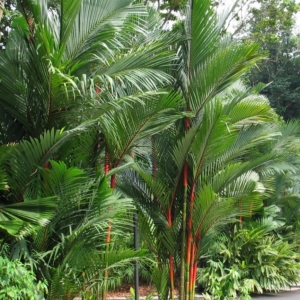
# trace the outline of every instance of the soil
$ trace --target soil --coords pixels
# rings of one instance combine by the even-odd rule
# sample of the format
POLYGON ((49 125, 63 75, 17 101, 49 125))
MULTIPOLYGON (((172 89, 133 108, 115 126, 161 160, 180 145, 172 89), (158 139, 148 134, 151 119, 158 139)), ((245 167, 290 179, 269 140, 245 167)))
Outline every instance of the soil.
MULTIPOLYGON (((107 293, 107 297, 132 297, 132 295, 130 293, 130 289, 131 287, 134 288, 134 285, 126 284, 119 287, 115 290, 107 293)), ((157 293, 156 289, 154 285, 150 285, 142 284, 139 287, 139 296, 147 296, 151 294, 156 295, 157 293)))

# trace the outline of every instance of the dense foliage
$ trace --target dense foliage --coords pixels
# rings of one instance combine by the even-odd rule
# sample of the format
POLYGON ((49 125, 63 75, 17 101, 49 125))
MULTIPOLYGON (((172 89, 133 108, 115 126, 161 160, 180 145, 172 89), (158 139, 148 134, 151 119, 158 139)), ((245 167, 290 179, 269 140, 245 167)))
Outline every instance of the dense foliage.
POLYGON ((237 38, 244 40, 255 40, 260 42, 262 50, 266 51, 268 56, 258 67, 251 70, 247 79, 250 85, 255 85, 261 82, 268 86, 261 92, 267 96, 270 101, 271 105, 279 115, 283 116, 285 120, 299 118, 300 114, 298 107, 299 101, 299 74, 300 62, 298 57, 299 49, 298 37, 297 37, 294 28, 296 15, 299 11, 300 7, 294 0, 285 1, 271 0, 262 0, 258 1, 247 1, 244 3, 245 7, 241 5, 239 10, 236 15, 238 19, 235 29, 234 34, 237 38))
MULTIPOLYGON (((47 299, 72 299, 76 296, 83 296, 87 299, 106 298, 106 293, 132 276, 132 261, 140 259, 146 278, 154 283, 161 299, 175 298, 175 291, 179 289, 180 299, 193 300, 199 267, 203 267, 200 280, 207 292, 224 299, 240 291, 246 298, 250 291, 275 290, 299 280, 298 256, 294 250, 298 248, 299 208, 299 162, 297 142, 290 144, 300 135, 300 124, 296 121, 285 124, 272 109, 267 98, 260 94, 264 85, 245 85, 245 77, 266 55, 255 42, 240 43, 224 33, 224 25, 229 14, 217 15, 210 0, 189 0, 184 18, 170 32, 162 29, 169 16, 162 18, 155 9, 144 5, 144 1, 118 0, 23 0, 18 2, 0 59, 0 247, 8 246, 8 254, 0 256, 1 261, 12 266, 17 264, 29 274, 27 278, 28 291, 44 282, 48 286, 41 285, 47 299), (138 212, 141 250, 133 250, 131 234, 133 216, 138 212)), ((181 8, 182 2, 164 1, 170 12, 181 8)))

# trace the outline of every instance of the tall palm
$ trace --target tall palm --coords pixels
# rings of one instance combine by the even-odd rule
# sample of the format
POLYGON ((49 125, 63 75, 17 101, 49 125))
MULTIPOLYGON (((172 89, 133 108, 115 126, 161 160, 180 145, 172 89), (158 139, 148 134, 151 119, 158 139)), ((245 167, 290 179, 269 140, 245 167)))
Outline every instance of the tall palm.
POLYGON ((210 7, 210 1, 189 0, 185 24, 182 28, 188 39, 178 45, 178 51, 180 66, 175 86, 184 98, 186 109, 195 117, 186 117, 184 122, 179 121, 168 130, 152 139, 151 150, 147 152, 151 158, 146 161, 138 159, 135 171, 127 172, 120 184, 125 192, 135 197, 141 213, 142 232, 150 242, 150 247, 157 256, 159 269, 167 264, 169 271, 169 283, 172 298, 174 297, 175 273, 180 274, 180 299, 193 299, 198 257, 205 239, 216 229, 223 224, 236 221, 237 216, 249 215, 262 204, 259 174, 254 170, 263 164, 275 159, 275 154, 266 155, 250 161, 245 160, 245 156, 254 147, 264 143, 279 134, 268 122, 273 119, 273 113, 266 99, 245 88, 239 83, 234 82, 262 57, 257 44, 236 44, 226 37, 221 36, 222 25, 210 7))

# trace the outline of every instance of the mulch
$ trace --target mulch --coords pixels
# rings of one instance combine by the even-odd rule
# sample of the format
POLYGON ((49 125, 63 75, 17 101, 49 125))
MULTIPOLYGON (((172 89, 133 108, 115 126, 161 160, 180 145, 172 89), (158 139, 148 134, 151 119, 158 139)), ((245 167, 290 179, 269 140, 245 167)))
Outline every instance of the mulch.
MULTIPOLYGON (((134 288, 134 284, 124 284, 113 291, 109 291, 107 294, 107 297, 112 297, 110 298, 117 297, 131 297, 130 290, 131 287, 134 288)), ((139 287, 139 296, 147 296, 151 294, 152 293, 153 295, 157 295, 157 293, 156 289, 154 285, 149 285, 141 284, 139 287)))

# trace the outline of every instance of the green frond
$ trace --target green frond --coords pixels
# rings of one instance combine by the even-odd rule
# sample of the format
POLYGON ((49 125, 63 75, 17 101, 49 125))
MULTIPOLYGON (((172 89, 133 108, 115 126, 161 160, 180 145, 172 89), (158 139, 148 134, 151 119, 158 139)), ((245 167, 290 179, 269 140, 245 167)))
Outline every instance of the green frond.
POLYGON ((197 194, 193 211, 193 218, 194 222, 193 226, 195 234, 199 234, 202 238, 212 230, 217 229, 231 222, 236 222, 238 216, 249 216, 256 210, 262 206, 262 198, 260 197, 260 193, 254 191, 245 197, 229 198, 221 198, 216 194, 215 194, 210 186, 204 186, 197 194))
MULTIPOLYGON (((226 159, 235 159, 249 153, 253 148, 259 145, 263 144, 267 141, 273 142, 280 134, 273 125, 262 126, 258 125, 259 126, 254 126, 246 127, 242 129, 238 132, 234 143, 228 148, 226 152, 224 152, 224 157, 221 156, 221 160, 227 157, 226 159)), ((275 153, 271 154, 275 156, 275 153)))
POLYGON ((210 6, 211 4, 209 0, 189 0, 188 3, 188 7, 186 15, 186 25, 185 25, 188 41, 189 46, 188 51, 190 51, 190 56, 188 62, 192 68, 197 68, 198 65, 203 63, 215 50, 217 45, 217 41, 219 40, 220 30, 217 26, 217 20, 216 16, 214 12, 210 6))
POLYGON ((203 186, 198 192, 196 196, 194 207, 192 213, 193 221, 193 231, 195 235, 199 235, 202 237, 204 237, 206 233, 213 228, 222 226, 227 223, 234 222, 236 221, 236 213, 233 209, 234 205, 234 200, 231 198, 220 198, 213 190, 210 186, 203 186))
MULTIPOLYGON (((257 174, 252 171, 261 166, 267 164, 269 160, 272 162, 274 158, 270 155, 268 156, 260 157, 259 159, 253 160, 252 162, 226 163, 223 169, 220 170, 212 176, 211 181, 213 186, 213 190, 218 193, 219 192, 224 193, 224 195, 231 195, 235 189, 239 189, 239 181, 245 178, 249 180, 249 175, 251 180, 251 185, 254 184, 251 190, 256 186, 255 182, 257 182, 256 178, 257 174)), ((244 193, 247 193, 246 189, 244 193)))
POLYGON ((1 169, 0 171, 0 191, 8 190, 9 187, 7 183, 7 178, 5 174, 1 169))
POLYGON ((0 191, 8 190, 9 188, 7 180, 7 177, 5 169, 4 170, 3 165, 5 161, 9 155, 12 150, 13 147, 11 146, 6 145, 4 146, 0 146, 0 166, 1 164, 0 173, 0 191))
POLYGON ((78 17, 79 11, 81 7, 82 3, 84 3, 84 1, 80 0, 74 0, 76 1, 68 0, 62 0, 60 6, 60 48, 63 49, 65 48, 68 40, 69 40, 71 33, 74 29, 75 21, 78 17))
POLYGON ((255 44, 245 45, 234 45, 234 44, 229 47, 220 48, 218 52, 197 68, 192 74, 192 79, 190 85, 191 92, 190 93, 190 107, 197 115, 201 111, 207 101, 211 100, 212 98, 225 89, 238 79, 242 75, 253 65, 264 56, 258 52, 259 45, 255 44))
POLYGON ((30 141, 24 141, 17 145, 5 162, 5 165, 7 169, 8 183, 11 188, 14 192, 13 194, 15 198, 14 201, 21 201, 28 185, 36 173, 38 167, 44 167, 47 162, 57 154, 57 152, 62 145, 78 134, 85 131, 88 126, 94 122, 90 122, 79 126, 69 131, 57 130, 52 129, 51 131, 47 131, 37 139, 30 138, 30 141))
POLYGON ((188 161, 193 171, 193 176, 197 177, 200 173, 203 166, 208 164, 213 161, 218 160, 219 156, 223 154, 233 142, 235 137, 235 134, 231 132, 229 126, 226 124, 227 118, 221 115, 222 111, 222 107, 220 103, 217 102, 212 105, 208 105, 205 107, 205 111, 200 124, 197 126, 198 130, 194 137, 193 143, 191 144, 189 156, 188 161))
POLYGON ((53 214, 56 207, 58 201, 57 197, 49 197, 36 200, 30 200, 20 203, 1 205, 1 220, 9 220, 18 219, 26 221, 37 225, 44 226, 49 223, 49 220, 53 214))
POLYGON ((272 121, 273 117, 273 109, 270 107, 269 102, 264 96, 260 95, 253 95, 249 96, 242 100, 231 109, 228 115, 232 123, 240 126, 245 125, 250 125, 257 124, 269 121, 272 121))
MULTIPOLYGON (((80 9, 74 18, 73 25, 68 32, 68 33, 61 37, 65 50, 64 60, 67 61, 70 66, 77 66, 77 68, 72 67, 72 73, 76 72, 83 60, 86 64, 93 54, 97 54, 97 46, 103 42, 105 43, 114 36, 115 31, 120 29, 124 23, 125 18, 130 14, 146 14, 145 7, 141 6, 135 6, 131 5, 131 0, 118 1, 100 0, 89 0, 85 1, 80 1, 81 5, 80 9)), ((75 14, 77 11, 71 12, 75 14)), ((73 1, 67 1, 71 3, 73 1)))
POLYGON ((0 231, 3 235, 3 239, 7 234, 9 237, 13 237, 17 239, 21 239, 25 237, 29 236, 35 232, 37 227, 27 222, 21 220, 15 219, 12 220, 0 221, 0 231))
POLYGON ((110 151, 110 158, 117 166, 124 156, 126 154, 141 140, 157 133, 169 127, 177 120, 183 117, 183 114, 178 109, 181 105, 182 98, 177 94, 171 93, 165 95, 158 99, 154 99, 150 98, 146 103, 136 103, 131 106, 126 106, 123 110, 113 111, 103 115, 99 122, 100 122, 100 127, 106 139, 107 144, 110 151))

